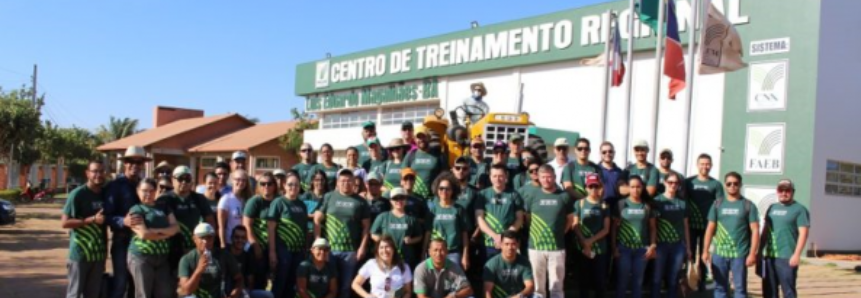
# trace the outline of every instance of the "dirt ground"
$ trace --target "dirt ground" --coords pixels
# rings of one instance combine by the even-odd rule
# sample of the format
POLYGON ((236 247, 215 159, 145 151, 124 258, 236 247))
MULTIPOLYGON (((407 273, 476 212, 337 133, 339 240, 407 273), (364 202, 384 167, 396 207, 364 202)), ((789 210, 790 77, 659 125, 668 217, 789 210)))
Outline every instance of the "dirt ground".
MULTIPOLYGON (((0 226, 0 298, 51 298, 62 297, 66 286, 66 269, 65 264, 68 246, 68 235, 60 226, 60 210, 56 207, 51 208, 19 207, 18 212, 18 223, 13 226, 0 226)), ((840 269, 833 266, 803 265, 799 273, 798 288, 800 297, 856 298, 861 297, 861 274, 845 269, 840 269)), ((751 273, 749 280, 749 290, 753 297, 761 297, 760 281, 751 273)), ((697 293, 691 297, 712 297, 712 292, 697 293)))

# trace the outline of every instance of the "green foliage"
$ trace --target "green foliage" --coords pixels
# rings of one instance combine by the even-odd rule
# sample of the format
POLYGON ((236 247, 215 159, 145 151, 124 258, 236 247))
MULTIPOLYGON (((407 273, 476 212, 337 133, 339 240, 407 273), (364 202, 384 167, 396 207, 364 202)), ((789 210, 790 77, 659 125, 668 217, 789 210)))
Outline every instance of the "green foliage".
POLYGON ((293 118, 297 123, 294 127, 288 130, 285 135, 279 138, 279 144, 284 150, 292 154, 298 154, 300 148, 304 141, 304 130, 310 130, 317 129, 319 125, 319 122, 312 118, 310 114, 304 111, 300 112, 297 108, 294 108, 290 111, 293 118))
POLYGON ((0 199, 2 199, 10 201, 18 201, 22 193, 23 192, 19 189, 11 189, 7 190, 0 190, 0 199))
POLYGON ((101 144, 103 144, 127 137, 140 131, 137 127, 139 123, 138 119, 124 118, 116 118, 111 115, 109 125, 101 125, 97 130, 96 134, 101 144))
POLYGON ((21 164, 31 164, 40 159, 40 153, 36 144, 42 135, 43 131, 40 119, 39 109, 44 99, 44 95, 37 97, 34 103, 32 90, 26 87, 6 92, 0 87, 0 158, 8 161, 11 160, 21 164))

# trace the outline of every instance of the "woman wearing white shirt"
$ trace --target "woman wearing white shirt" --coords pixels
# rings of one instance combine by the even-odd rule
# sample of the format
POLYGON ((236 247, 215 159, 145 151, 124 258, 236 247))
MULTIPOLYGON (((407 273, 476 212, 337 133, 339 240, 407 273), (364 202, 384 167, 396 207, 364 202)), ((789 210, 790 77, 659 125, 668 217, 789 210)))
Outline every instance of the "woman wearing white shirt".
POLYGON ((383 235, 379 241, 376 249, 375 258, 368 261, 362 266, 352 284, 353 289, 361 298, 410 298, 412 291, 412 274, 410 269, 397 254, 393 238, 388 235, 383 235), (371 292, 364 291, 363 284, 370 278, 371 292))
POLYGON ((221 242, 221 248, 228 248, 230 244, 229 242, 232 236, 232 232, 234 228, 242 223, 242 218, 243 214, 242 209, 246 200, 247 200, 253 195, 246 170, 236 170, 231 174, 232 178, 232 186, 233 192, 226 193, 221 198, 217 206, 217 212, 218 230, 221 242))

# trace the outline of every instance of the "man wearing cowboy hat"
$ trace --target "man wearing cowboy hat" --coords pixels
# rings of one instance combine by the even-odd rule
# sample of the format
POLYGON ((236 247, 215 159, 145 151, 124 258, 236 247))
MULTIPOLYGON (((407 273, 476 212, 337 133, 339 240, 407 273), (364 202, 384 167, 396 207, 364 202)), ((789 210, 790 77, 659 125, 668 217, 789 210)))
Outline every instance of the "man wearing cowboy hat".
MULTIPOLYGON (((134 287, 130 280, 126 259, 132 234, 130 228, 124 221, 129 210, 133 206, 141 202, 136 192, 137 185, 142 178, 142 172, 145 163, 152 160, 141 146, 129 146, 122 158, 123 164, 123 173, 105 186, 104 192, 105 198, 104 213, 112 234, 111 248, 110 250, 114 273, 112 289, 109 298, 123 298, 126 294, 126 286, 130 292, 134 292, 134 287)), ((141 217, 137 216, 133 219, 141 222, 141 217)))
POLYGON ((482 82, 478 82, 470 85, 471 97, 464 99, 463 104, 465 113, 473 124, 479 121, 482 117, 490 112, 490 107, 483 99, 487 94, 487 90, 482 82))
POLYGON ((171 164, 166 161, 162 161, 156 166, 155 171, 157 179, 158 178, 166 177, 170 177, 171 173, 172 173, 173 167, 171 164))

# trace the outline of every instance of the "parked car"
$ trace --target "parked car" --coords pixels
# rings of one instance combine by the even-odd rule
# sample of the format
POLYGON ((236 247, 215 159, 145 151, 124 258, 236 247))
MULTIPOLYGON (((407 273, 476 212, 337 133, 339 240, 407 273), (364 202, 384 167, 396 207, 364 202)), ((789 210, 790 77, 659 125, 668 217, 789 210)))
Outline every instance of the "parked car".
POLYGON ((6 200, 0 199, 0 225, 14 224, 16 220, 16 212, 14 204, 11 202, 6 200))

